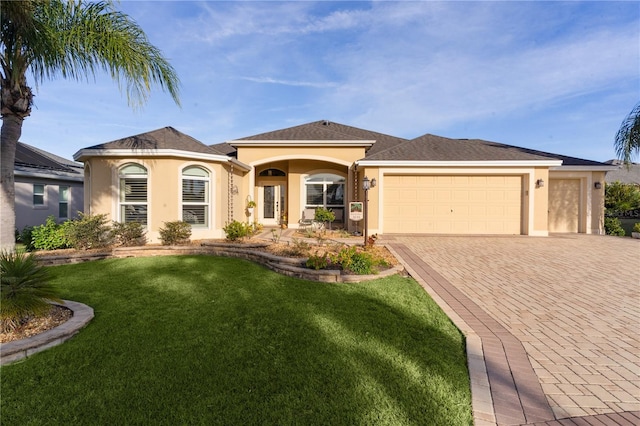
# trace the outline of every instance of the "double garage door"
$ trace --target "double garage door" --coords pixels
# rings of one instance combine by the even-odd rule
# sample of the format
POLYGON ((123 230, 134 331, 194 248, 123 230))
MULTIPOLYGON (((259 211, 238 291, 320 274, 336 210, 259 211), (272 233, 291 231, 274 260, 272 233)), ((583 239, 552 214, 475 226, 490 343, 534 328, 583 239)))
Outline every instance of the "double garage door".
POLYGON ((384 179, 383 200, 383 229, 385 233, 424 233, 447 234, 521 234, 522 200, 522 176, 448 175, 386 175, 384 179))

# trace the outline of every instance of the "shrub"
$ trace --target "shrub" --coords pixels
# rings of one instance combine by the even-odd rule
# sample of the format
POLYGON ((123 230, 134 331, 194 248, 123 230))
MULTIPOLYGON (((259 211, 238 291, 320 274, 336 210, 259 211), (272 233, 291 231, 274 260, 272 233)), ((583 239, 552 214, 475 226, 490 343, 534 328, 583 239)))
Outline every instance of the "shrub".
POLYGON ((640 222, 636 222, 634 225, 632 233, 633 232, 635 232, 640 233, 640 222))
POLYGON ((332 257, 331 261, 341 266, 343 270, 360 275, 373 273, 374 259, 368 252, 358 250, 354 245, 350 247, 345 247, 332 257))
POLYGON ((122 246, 141 246, 146 244, 146 232, 142 224, 138 222, 118 222, 114 221, 112 224, 112 235, 116 243, 122 246))
POLYGON ((70 245, 76 249, 83 250, 106 247, 113 243, 113 235, 106 214, 90 215, 86 215, 80 212, 78 219, 66 222, 65 225, 67 239, 70 245))
POLYGON ((607 235, 624 236, 626 231, 622 228, 621 222, 618 218, 610 217, 605 217, 604 228, 605 226, 605 231, 607 235))
POLYGON ((159 230, 161 240, 163 245, 182 245, 190 243, 191 231, 191 226, 189 223, 182 221, 164 222, 165 227, 159 230))
POLYGON ((4 251, 0 254, 0 328, 4 331, 13 330, 21 325, 28 317, 45 315, 50 309, 49 300, 62 302, 56 289, 49 284, 46 270, 38 264, 34 253, 11 253, 4 251))
POLYGON ((311 248, 311 244, 307 241, 295 238, 292 238, 292 241, 293 245, 291 251, 293 255, 305 255, 309 252, 311 248))
POLYGON ((34 249, 45 250, 52 250, 68 248, 70 245, 66 233, 66 228, 69 225, 63 226, 58 224, 53 216, 49 216, 44 224, 34 227, 32 231, 32 241, 34 249))
POLYGON ((35 248, 33 244, 33 226, 26 226, 19 232, 16 240, 25 246, 26 251, 33 251, 35 248))
POLYGON ((323 269, 327 268, 330 263, 329 257, 327 253, 323 253, 321 256, 316 253, 313 255, 309 256, 308 261, 307 259, 306 265, 308 268, 312 268, 316 270, 323 269))
POLYGON ((253 226, 247 223, 241 222, 235 220, 230 223, 227 223, 223 229, 226 235, 226 238, 231 241, 235 241, 252 235, 254 231, 253 226))
POLYGON ((330 223, 334 221, 335 219, 335 215, 331 210, 321 207, 315 209, 315 215, 314 217, 315 221, 325 224, 328 222, 330 223))

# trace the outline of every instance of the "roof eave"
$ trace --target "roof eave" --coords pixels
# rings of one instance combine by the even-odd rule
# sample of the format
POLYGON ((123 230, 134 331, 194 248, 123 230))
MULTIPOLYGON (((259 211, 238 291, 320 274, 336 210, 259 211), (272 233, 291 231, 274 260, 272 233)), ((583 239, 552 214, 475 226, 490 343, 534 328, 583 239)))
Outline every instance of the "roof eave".
POLYGON ((298 146, 321 147, 343 147, 347 146, 354 147, 371 147, 375 142, 375 140, 233 140, 225 142, 234 147, 285 147, 298 146))
POLYGON ((167 156, 171 157, 195 159, 225 162, 229 161, 230 157, 218 154, 211 154, 188 151, 169 149, 85 149, 81 149, 73 155, 74 160, 83 162, 90 157, 144 157, 167 156))
POLYGON ((360 166, 383 167, 552 167, 561 166, 562 160, 504 160, 482 161, 427 161, 405 160, 394 161, 384 160, 359 160, 355 163, 360 166))
POLYGON ((552 167, 548 170, 553 171, 605 171, 603 172, 618 170, 617 166, 601 165, 603 166, 597 165, 593 165, 589 166, 585 165, 560 165, 562 166, 552 167))

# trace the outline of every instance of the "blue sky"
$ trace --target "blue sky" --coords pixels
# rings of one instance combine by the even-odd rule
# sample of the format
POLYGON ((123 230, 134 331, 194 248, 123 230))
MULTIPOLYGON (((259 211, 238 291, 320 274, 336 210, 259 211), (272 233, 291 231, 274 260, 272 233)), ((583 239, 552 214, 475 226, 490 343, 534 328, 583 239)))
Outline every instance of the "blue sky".
POLYGON ((614 158, 613 139, 620 124, 640 98, 640 4, 636 2, 522 2, 518 1, 476 2, 316 2, 122 1, 117 7, 135 19, 173 65, 180 76, 182 108, 176 106, 168 94, 156 89, 143 109, 128 108, 126 97, 106 75, 80 82, 59 79, 43 82, 38 88, 32 115, 24 121, 22 141, 68 158, 82 148, 171 125, 205 143, 210 144, 323 119, 411 139, 427 133, 456 138, 477 138, 600 161, 614 158))

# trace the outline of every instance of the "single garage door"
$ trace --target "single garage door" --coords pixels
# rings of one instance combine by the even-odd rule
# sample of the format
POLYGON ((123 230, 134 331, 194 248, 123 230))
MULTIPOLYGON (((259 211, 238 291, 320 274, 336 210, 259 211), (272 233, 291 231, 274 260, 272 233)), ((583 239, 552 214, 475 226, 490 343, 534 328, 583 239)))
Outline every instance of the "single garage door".
POLYGON ((521 234, 522 186, 522 176, 446 175, 423 176, 409 175, 386 175, 384 179, 383 198, 383 229, 385 233, 426 233, 449 234, 521 234))
POLYGON ((548 213, 549 227, 549 232, 568 233, 579 233, 579 227, 580 184, 580 179, 550 179, 549 186, 549 209, 548 213))

